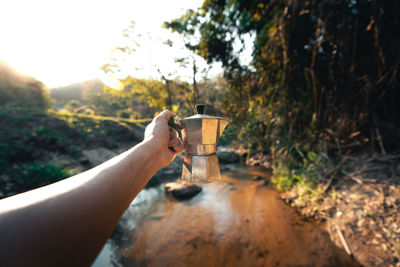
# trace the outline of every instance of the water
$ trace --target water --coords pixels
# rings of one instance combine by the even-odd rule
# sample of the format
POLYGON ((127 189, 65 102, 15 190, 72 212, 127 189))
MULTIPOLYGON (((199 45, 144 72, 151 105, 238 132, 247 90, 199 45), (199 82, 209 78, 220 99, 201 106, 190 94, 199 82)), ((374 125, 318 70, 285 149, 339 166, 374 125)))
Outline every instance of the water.
POLYGON ((334 246, 321 223, 305 220, 296 214, 295 210, 289 207, 280 200, 278 194, 261 181, 254 181, 253 178, 260 175, 265 176, 270 175, 259 169, 246 169, 240 168, 233 171, 224 173, 221 181, 203 186, 203 191, 190 200, 180 202, 165 194, 162 186, 143 190, 125 213, 113 234, 94 263, 92 267, 113 266, 305 266, 358 266, 344 251, 334 246))

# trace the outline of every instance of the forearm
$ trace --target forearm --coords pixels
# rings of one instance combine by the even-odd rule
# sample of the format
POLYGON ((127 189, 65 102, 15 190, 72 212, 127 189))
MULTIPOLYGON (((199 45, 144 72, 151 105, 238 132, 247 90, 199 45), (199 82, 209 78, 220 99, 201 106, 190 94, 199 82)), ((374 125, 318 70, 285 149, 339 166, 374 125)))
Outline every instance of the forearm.
POLYGON ((126 208, 155 172, 161 167, 156 150, 152 149, 151 144, 147 142, 143 142, 126 152, 95 168, 60 182, 3 200, 0 205, 0 259, 6 266, 19 265, 62 266, 87 266, 91 263, 106 240, 110 235, 115 225, 126 208))

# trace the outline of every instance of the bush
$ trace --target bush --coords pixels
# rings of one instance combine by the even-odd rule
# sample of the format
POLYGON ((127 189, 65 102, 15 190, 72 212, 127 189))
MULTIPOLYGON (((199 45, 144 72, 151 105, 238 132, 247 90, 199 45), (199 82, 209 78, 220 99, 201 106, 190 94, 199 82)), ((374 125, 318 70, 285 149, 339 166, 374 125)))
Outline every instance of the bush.
POLYGON ((76 100, 72 100, 68 102, 64 107, 64 109, 65 109, 72 112, 76 109, 80 107, 81 107, 81 105, 80 101, 76 100))
POLYGON ((117 116, 121 118, 127 118, 127 119, 131 118, 132 115, 133 117, 133 112, 129 109, 125 109, 123 110, 117 111, 117 116))
POLYGON ((21 187, 27 189, 31 189, 53 183, 73 175, 72 171, 61 167, 44 162, 35 162, 31 163, 28 163, 21 165, 13 178, 21 187))

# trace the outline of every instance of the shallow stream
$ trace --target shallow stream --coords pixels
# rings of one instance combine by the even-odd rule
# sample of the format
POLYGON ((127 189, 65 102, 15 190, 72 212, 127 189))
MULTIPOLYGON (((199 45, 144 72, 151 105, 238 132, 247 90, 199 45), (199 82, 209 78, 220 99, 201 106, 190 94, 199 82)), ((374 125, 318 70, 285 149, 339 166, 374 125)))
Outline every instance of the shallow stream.
POLYGON ((221 181, 204 185, 203 191, 190 200, 180 201, 166 195, 162 186, 143 190, 132 203, 129 209, 125 212, 112 236, 102 250, 92 267, 115 266, 359 266, 343 250, 338 248, 331 242, 328 234, 324 229, 324 224, 302 218, 295 211, 281 200, 277 192, 265 185, 263 181, 254 181, 255 176, 269 177, 269 173, 257 168, 238 168, 233 171, 223 173, 221 181))

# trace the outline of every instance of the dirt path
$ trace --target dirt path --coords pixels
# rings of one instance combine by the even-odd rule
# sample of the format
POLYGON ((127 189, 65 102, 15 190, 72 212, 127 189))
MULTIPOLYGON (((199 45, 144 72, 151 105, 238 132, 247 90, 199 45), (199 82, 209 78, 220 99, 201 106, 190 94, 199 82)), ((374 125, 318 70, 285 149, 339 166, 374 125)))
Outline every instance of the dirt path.
POLYGON ((263 181, 257 182, 250 179, 254 175, 261 175, 254 172, 249 173, 243 170, 223 175, 223 181, 205 185, 202 192, 190 201, 179 202, 171 198, 166 199, 153 205, 149 214, 143 217, 133 231, 123 239, 130 241, 118 245, 118 261, 124 266, 359 266, 340 249, 334 246, 322 225, 301 219, 294 210, 283 203, 276 192, 263 185, 263 181))

